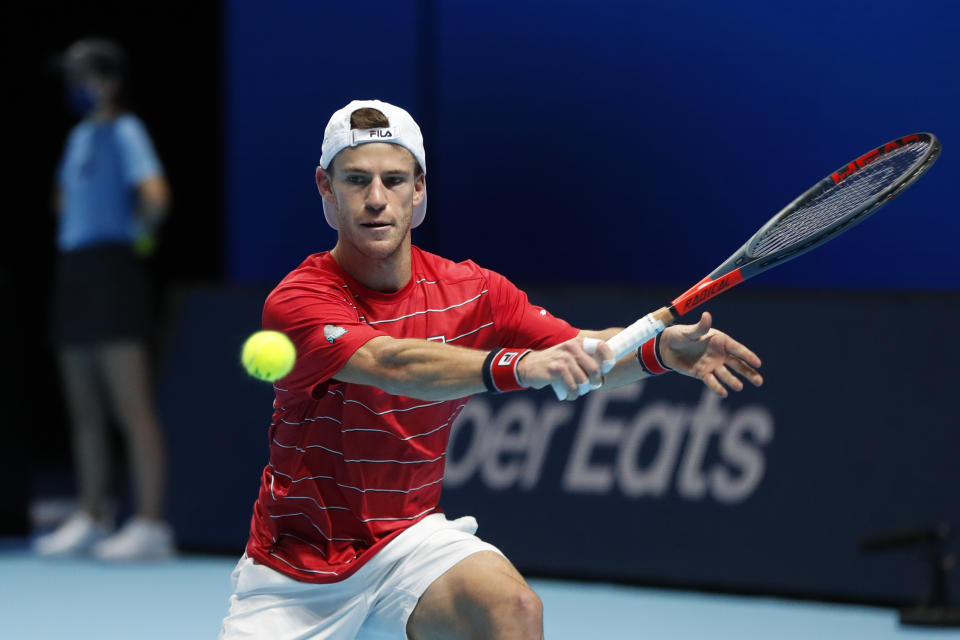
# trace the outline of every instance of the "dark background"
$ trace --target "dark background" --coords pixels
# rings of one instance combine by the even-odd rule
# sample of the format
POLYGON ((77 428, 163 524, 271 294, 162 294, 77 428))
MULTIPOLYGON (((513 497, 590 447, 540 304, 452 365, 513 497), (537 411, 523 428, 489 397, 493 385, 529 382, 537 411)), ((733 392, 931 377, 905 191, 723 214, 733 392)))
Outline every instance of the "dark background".
POLYGON ((131 108, 145 122, 157 149, 173 191, 173 206, 151 266, 157 277, 157 295, 166 313, 177 286, 190 282, 220 282, 223 273, 222 136, 221 10, 217 3, 138 3, 15 2, 2 4, 2 24, 4 47, 7 167, 4 188, 6 220, 2 257, 3 317, 8 324, 17 366, 6 370, 2 377, 13 408, 6 431, 13 439, 11 450, 27 451, 12 462, 41 473, 11 475, 16 482, 29 478, 44 491, 69 494, 70 488, 49 484, 71 482, 71 476, 54 473, 69 462, 67 430, 53 353, 47 339, 49 305, 55 254, 55 219, 51 204, 55 172, 67 133, 76 121, 66 107, 61 79, 50 66, 51 58, 82 36, 97 35, 117 40, 127 51, 130 63, 128 95, 131 108))
MULTIPOLYGON (((430 211, 414 242, 454 259, 474 259, 563 307, 576 322, 623 324, 699 279, 799 192, 851 159, 892 138, 921 130, 933 131, 944 142, 944 155, 918 185, 854 233, 761 278, 716 306, 743 341, 759 345, 771 366, 768 391, 736 402, 766 402, 778 425, 768 486, 738 513, 676 502, 675 496, 646 507, 661 527, 648 534, 651 547, 674 539, 667 516, 681 509, 680 525, 725 527, 730 547, 714 551, 707 536, 681 539, 718 564, 651 563, 602 574, 649 583, 689 584, 857 599, 903 600, 924 586, 916 558, 899 555, 893 575, 855 556, 857 535, 957 516, 948 452, 959 450, 949 386, 958 345, 925 333, 921 350, 911 337, 926 327, 909 309, 924 309, 945 335, 955 323, 960 276, 954 249, 960 228, 953 201, 960 105, 960 9, 952 2, 695 2, 370 2, 359 16, 339 3, 5 3, 3 11, 7 121, 6 229, 2 265, 3 324, 16 365, 3 370, 6 490, 0 493, 3 531, 26 531, 26 498, 72 494, 67 430, 52 351, 45 340, 56 228, 49 202, 54 172, 71 120, 49 58, 83 35, 117 39, 129 51, 131 106, 149 128, 170 181, 175 201, 153 264, 163 314, 155 346, 158 387, 173 447, 171 510, 184 548, 238 552, 265 454, 270 390, 242 376, 235 360, 241 339, 257 327, 263 294, 306 255, 332 246, 336 235, 324 224, 312 176, 329 114, 353 98, 381 98, 407 107, 426 133, 430 211), (763 547, 745 571, 725 580, 724 553, 737 566, 737 533, 786 521, 777 510, 787 508, 796 518, 851 514, 840 521, 777 530, 807 576, 776 575, 778 546, 763 547), (230 444, 228 486, 202 486, 222 498, 225 514, 197 515, 189 474, 210 470, 189 444, 199 437, 230 444), (841 570, 821 570, 814 560, 847 553, 841 570), (837 339, 847 340, 841 362, 831 360, 837 339), (829 326, 832 311, 842 318, 842 331, 829 326), (857 590, 876 575, 874 590, 857 590), (821 470, 813 484, 802 473, 821 470)), ((475 481, 448 494, 455 510, 480 503, 489 531, 505 530, 516 514, 489 511, 499 495, 475 481)), ((555 573, 562 548, 519 537, 502 541, 523 567, 555 573)), ((698 395, 698 388, 671 380, 651 401, 698 395)), ((546 484, 536 506, 564 508, 567 496, 546 484)), ((614 516, 622 506, 614 494, 589 506, 614 516)), ((506 502, 529 510, 521 493, 506 502)))

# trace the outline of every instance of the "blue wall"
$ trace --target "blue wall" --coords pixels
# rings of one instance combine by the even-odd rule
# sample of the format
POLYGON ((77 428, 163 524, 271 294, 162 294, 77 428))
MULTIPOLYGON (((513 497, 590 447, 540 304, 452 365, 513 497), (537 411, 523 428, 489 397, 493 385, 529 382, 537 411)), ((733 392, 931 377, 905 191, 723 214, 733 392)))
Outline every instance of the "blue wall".
POLYGON ((522 283, 554 281, 687 285, 712 269, 764 221, 812 183, 879 143, 918 130, 932 131, 942 139, 946 151, 932 171, 898 201, 852 233, 809 256, 763 276, 755 285, 841 288, 958 289, 960 276, 953 250, 960 224, 949 203, 959 166, 951 151, 957 135, 960 4, 944 1, 904 3, 899 0, 781 3, 734 0, 726 2, 408 2, 368 2, 362 15, 350 12, 348 3, 226 3, 228 273, 234 281, 275 282, 307 254, 332 247, 336 235, 324 225, 312 177, 327 117, 351 98, 377 97, 406 106, 420 122, 427 138, 430 199, 428 222, 414 234, 417 244, 456 259, 471 258, 522 283))
POLYGON ((409 11, 395 11, 396 3, 374 0, 364 3, 369 10, 363 17, 323 9, 324 2, 232 2, 225 4, 225 109, 226 113, 225 156, 227 276, 236 281, 276 282, 307 255, 334 246, 336 234, 325 224, 313 174, 319 162, 324 128, 332 112, 356 97, 376 97, 407 106, 412 113, 419 112, 418 36, 420 19, 411 2, 409 11), (381 14, 389 19, 370 18, 381 14))

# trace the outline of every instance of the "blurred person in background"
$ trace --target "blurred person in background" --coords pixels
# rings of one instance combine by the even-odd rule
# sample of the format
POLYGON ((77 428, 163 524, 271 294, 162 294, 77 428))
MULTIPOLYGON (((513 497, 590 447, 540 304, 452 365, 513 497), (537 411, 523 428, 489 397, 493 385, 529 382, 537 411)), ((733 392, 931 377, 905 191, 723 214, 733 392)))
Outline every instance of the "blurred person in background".
POLYGON ((41 555, 91 554, 103 560, 161 559, 174 553, 173 534, 163 515, 165 464, 163 438, 152 396, 148 342, 151 330, 152 285, 143 257, 152 250, 152 238, 169 209, 170 191, 161 164, 143 122, 124 108, 123 93, 127 57, 117 44, 95 37, 75 42, 58 61, 65 78, 69 105, 81 121, 69 132, 58 170, 53 204, 58 218, 56 243, 58 256, 51 327, 71 425, 73 454, 79 496, 77 510, 57 530, 35 539, 34 548, 41 555), (120 428, 133 487, 134 514, 119 530, 115 530, 110 485, 112 463, 108 421, 111 416, 120 428))

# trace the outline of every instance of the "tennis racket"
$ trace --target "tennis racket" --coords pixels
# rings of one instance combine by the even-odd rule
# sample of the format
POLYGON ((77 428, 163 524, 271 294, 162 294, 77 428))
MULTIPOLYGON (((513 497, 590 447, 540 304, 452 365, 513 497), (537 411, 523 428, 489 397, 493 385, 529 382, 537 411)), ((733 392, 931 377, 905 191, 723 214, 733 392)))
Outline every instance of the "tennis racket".
MULTIPOLYGON (((934 164, 942 147, 933 133, 917 133, 893 140, 862 155, 815 184, 769 220, 738 250, 708 275, 667 305, 643 317, 607 341, 618 361, 661 332, 678 318, 719 294, 748 279, 796 257, 832 239, 863 221, 911 185, 934 164)), ((555 383, 554 390, 559 399, 566 398, 566 390, 555 383)), ((581 394, 590 390, 587 382, 579 388, 581 394)))

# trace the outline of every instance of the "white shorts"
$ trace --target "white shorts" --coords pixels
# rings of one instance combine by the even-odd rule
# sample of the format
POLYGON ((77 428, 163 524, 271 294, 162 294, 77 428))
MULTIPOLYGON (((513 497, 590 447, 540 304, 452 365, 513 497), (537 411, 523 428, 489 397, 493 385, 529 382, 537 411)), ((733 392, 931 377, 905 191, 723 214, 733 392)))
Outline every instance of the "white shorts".
POLYGON ((477 521, 469 516, 450 521, 442 514, 432 514, 401 533, 348 578, 334 583, 316 584, 298 581, 254 561, 244 554, 232 574, 234 592, 230 599, 228 614, 221 627, 219 640, 260 639, 284 640, 329 639, 406 639, 406 623, 420 597, 435 580, 463 559, 479 551, 502 552, 476 537, 477 521))

